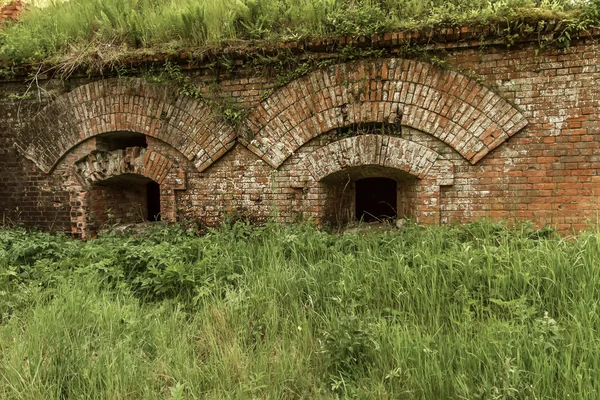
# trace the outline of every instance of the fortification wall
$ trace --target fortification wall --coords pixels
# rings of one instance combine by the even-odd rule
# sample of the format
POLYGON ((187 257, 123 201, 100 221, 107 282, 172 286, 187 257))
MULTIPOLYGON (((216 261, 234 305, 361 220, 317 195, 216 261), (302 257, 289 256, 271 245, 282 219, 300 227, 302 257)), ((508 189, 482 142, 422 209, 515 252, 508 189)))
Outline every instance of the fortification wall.
MULTIPOLYGON (((487 217, 497 220, 533 220, 537 225, 551 224, 566 233, 596 224, 600 197, 600 95, 600 52, 595 38, 572 42, 571 48, 538 50, 536 44, 479 47, 466 43, 445 46, 434 62, 403 59, 388 53, 384 58, 355 60, 318 69, 276 89, 276 76, 241 65, 227 72, 199 68, 186 71, 200 89, 210 81, 249 114, 235 127, 202 100, 187 96, 164 84, 149 82, 142 77, 113 78, 75 77, 63 82, 55 79, 39 80, 39 88, 17 79, 0 83, 0 210, 5 220, 89 237, 99 224, 116 222, 114 209, 124 216, 123 199, 114 204, 93 194, 103 192, 97 186, 129 187, 140 200, 140 209, 148 213, 148 181, 160 184, 160 214, 163 221, 192 221, 215 225, 227 215, 238 214, 259 222, 271 217, 288 222, 304 218, 342 222, 360 218, 356 202, 367 201, 356 187, 359 180, 384 177, 395 181, 396 195, 382 194, 390 205, 390 216, 406 217, 428 224, 460 222, 487 217)), ((374 180, 371 192, 379 193, 374 180)), ((206 90, 205 99, 215 90, 206 90)))

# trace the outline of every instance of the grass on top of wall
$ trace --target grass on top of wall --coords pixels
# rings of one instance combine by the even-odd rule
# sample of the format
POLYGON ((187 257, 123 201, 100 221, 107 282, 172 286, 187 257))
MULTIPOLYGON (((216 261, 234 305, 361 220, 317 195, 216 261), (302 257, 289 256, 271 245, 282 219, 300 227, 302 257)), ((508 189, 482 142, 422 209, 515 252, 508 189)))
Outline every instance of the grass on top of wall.
POLYGON ((10 24, 0 31, 0 66, 23 65, 42 62, 81 62, 88 56, 108 60, 138 49, 145 49, 149 52, 166 52, 198 46, 215 46, 234 40, 276 41, 301 38, 369 34, 382 32, 468 24, 485 25, 494 22, 504 22, 526 18, 537 20, 563 20, 584 29, 597 21, 598 0, 343 0, 71 0, 67 1, 51 1, 43 7, 31 6, 18 23, 10 24))
POLYGON ((107 235, 85 243, 58 236, 14 230, 0 230, 0 399, 279 399, 283 398, 440 399, 596 399, 600 388, 600 310, 600 233, 592 231, 567 239, 524 225, 511 230, 501 224, 478 222, 460 226, 427 228, 410 224, 401 231, 335 234, 319 231, 309 225, 252 227, 241 222, 200 236, 160 225, 146 236, 107 235))

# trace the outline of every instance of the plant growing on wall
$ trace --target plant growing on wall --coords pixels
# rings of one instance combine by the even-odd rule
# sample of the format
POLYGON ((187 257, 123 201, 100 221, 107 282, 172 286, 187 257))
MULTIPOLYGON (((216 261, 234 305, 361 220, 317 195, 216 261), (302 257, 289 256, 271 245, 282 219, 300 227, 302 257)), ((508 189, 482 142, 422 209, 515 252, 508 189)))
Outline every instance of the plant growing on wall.
POLYGON ((520 26, 537 29, 539 21, 561 21, 565 29, 558 34, 555 44, 566 46, 577 32, 598 24, 600 17, 598 0, 498 0, 494 1, 480 0, 305 0, 292 2, 284 0, 227 0, 216 2, 205 0, 182 0, 176 3, 151 0, 71 0, 64 2, 52 2, 44 7, 31 6, 18 23, 11 23, 0 31, 0 64, 7 66, 43 63, 49 65, 68 63, 83 65, 100 61, 109 64, 117 60, 133 56, 144 57, 160 54, 173 54, 186 49, 216 48, 241 40, 245 41, 243 45, 255 45, 257 40, 265 44, 285 40, 313 39, 344 35, 366 35, 394 31, 419 31, 463 25, 508 27, 505 33, 508 43, 521 33, 520 26))

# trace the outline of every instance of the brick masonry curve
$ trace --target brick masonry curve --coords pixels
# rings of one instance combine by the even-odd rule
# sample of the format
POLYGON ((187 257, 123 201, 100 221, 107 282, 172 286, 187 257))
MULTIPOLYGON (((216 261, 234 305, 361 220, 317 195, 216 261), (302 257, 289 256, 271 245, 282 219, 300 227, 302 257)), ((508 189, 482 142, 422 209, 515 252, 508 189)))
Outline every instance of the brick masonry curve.
POLYGON ((306 156, 302 161, 301 168, 308 170, 316 182, 320 181, 330 175, 347 168, 363 166, 379 166, 401 170, 420 179, 428 178, 437 180, 439 185, 451 185, 454 178, 453 164, 446 160, 433 150, 417 143, 397 137, 382 135, 361 135, 336 141, 318 149, 306 156))
POLYGON ((81 86, 51 102, 27 124, 21 129, 16 140, 17 149, 46 173, 50 173, 56 165, 73 147, 90 138, 107 132, 128 131, 142 133, 160 140, 175 148, 194 164, 199 171, 203 171, 229 150, 235 143, 236 134, 231 126, 215 117, 210 109, 198 100, 180 95, 173 90, 136 78, 134 79, 109 79, 97 81, 81 86))
POLYGON ((97 151, 89 154, 75 163, 75 170, 78 177, 85 187, 89 187, 97 183, 117 176, 129 174, 134 174, 146 177, 160 184, 165 184, 175 190, 185 190, 185 171, 180 168, 174 167, 174 163, 165 156, 157 152, 137 147, 131 147, 126 149, 107 152, 97 151))
POLYGON ((527 125, 527 121, 521 112, 497 94, 473 79, 459 73, 414 60, 387 59, 340 64, 316 71, 291 83, 277 91, 253 110, 246 122, 246 128, 254 138, 247 143, 248 148, 276 169, 290 156, 310 140, 328 131, 357 124, 379 122, 408 126, 427 133, 445 142, 471 163, 475 164, 490 152, 527 125))

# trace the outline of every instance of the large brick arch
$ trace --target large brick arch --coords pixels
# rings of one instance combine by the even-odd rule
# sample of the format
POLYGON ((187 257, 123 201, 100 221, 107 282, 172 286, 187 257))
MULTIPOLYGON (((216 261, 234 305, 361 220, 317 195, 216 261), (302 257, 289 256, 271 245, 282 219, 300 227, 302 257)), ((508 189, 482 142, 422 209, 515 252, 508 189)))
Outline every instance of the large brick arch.
POLYGON ((408 126, 430 134, 448 144, 472 164, 476 163, 492 150, 527 125, 526 119, 515 107, 475 80, 453 71, 441 69, 426 63, 411 60, 388 59, 336 65, 314 72, 289 84, 276 92, 253 111, 247 121, 247 128, 254 137, 248 144, 248 148, 276 169, 300 147, 315 137, 330 130, 362 123, 380 122, 408 126))
POLYGON ((361 135, 336 141, 318 149, 308 155, 302 160, 300 168, 309 171, 315 181, 320 181, 333 174, 348 168, 366 166, 379 166, 403 171, 420 179, 432 179, 439 185, 452 185, 454 177, 453 164, 442 157, 436 152, 420 144, 397 137, 381 135, 361 135))
POLYGON ((79 87, 55 100, 34 117, 21 131, 16 143, 18 149, 46 173, 50 173, 63 156, 78 144, 87 139, 100 134, 118 131, 129 131, 141 133, 164 141, 185 155, 200 171, 204 170, 231 148, 235 143, 236 134, 230 126, 214 117, 210 109, 198 100, 180 95, 176 91, 137 79, 111 79, 96 81, 79 87))

